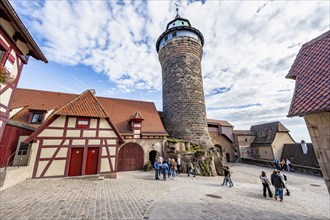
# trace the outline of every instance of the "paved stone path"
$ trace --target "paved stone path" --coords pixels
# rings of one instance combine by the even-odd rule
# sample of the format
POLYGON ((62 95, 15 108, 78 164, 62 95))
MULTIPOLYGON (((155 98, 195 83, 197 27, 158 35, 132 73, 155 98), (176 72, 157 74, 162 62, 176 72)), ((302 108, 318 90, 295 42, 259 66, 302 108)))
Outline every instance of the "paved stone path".
POLYGON ((0 219, 88 219, 264 219, 330 219, 330 198, 323 179, 319 177, 295 173, 287 173, 288 180, 287 184, 292 194, 284 197, 284 202, 262 197, 262 186, 258 178, 261 171, 265 170, 270 177, 272 169, 239 163, 229 164, 233 172, 234 187, 219 186, 224 177, 188 177, 184 174, 180 174, 176 180, 160 181, 154 181, 154 172, 135 171, 118 173, 118 178, 101 180, 61 178, 29 180, 0 192, 0 219))

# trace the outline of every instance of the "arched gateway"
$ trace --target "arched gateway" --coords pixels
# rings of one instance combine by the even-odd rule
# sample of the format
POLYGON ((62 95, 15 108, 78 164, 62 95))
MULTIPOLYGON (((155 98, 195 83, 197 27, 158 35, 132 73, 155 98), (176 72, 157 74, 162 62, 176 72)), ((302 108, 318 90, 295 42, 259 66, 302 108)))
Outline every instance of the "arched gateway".
POLYGON ((143 151, 142 149, 138 144, 134 143, 128 143, 126 144, 120 148, 119 152, 118 161, 118 171, 143 170, 143 151))

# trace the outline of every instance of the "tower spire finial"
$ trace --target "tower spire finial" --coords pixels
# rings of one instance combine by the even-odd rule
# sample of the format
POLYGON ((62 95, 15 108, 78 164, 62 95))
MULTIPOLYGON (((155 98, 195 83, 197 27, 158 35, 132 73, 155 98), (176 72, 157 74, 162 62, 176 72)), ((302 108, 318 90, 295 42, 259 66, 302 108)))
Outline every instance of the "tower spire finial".
POLYGON ((177 11, 176 17, 180 17, 178 13, 180 5, 178 3, 174 2, 174 3, 176 7, 176 13, 177 11))

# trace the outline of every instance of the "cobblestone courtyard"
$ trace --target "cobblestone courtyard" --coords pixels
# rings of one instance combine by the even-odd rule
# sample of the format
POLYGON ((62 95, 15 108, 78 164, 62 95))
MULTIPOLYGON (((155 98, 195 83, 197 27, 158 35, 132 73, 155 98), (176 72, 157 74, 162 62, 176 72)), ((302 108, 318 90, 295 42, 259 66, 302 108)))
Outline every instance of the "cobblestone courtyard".
POLYGON ((233 171, 234 188, 220 186, 224 177, 188 177, 184 174, 180 174, 176 180, 160 181, 154 181, 154 172, 135 171, 118 173, 118 179, 107 179, 103 180, 62 178, 29 180, 0 192, 1 212, 0 216, 1 220, 10 219, 148 219, 300 219, 330 219, 330 201, 328 192, 322 178, 303 174, 293 173, 287 174, 291 196, 285 196, 283 203, 262 196, 262 186, 258 177, 261 171, 265 170, 270 177, 272 169, 238 163, 229 164, 233 171))

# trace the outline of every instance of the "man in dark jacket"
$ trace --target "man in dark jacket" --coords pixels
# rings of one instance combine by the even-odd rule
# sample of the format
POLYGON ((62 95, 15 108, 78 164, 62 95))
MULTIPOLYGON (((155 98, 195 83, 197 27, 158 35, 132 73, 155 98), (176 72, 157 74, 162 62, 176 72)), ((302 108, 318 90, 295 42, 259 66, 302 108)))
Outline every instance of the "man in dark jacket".
POLYGON ((283 202, 283 188, 285 188, 285 185, 281 177, 277 174, 277 170, 274 170, 272 175, 271 176, 271 182, 272 184, 275 188, 275 198, 277 201, 277 196, 279 196, 281 202, 283 202))

